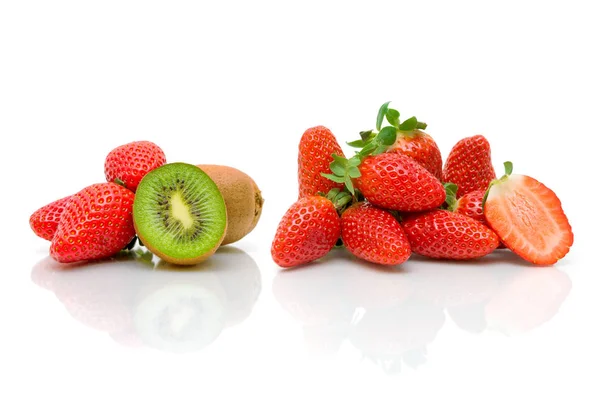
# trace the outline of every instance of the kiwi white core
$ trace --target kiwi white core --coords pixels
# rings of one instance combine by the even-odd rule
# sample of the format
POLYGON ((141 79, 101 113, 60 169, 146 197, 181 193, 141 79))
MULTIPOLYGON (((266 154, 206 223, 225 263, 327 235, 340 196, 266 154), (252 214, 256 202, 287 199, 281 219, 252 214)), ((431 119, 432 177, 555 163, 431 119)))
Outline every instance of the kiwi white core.
POLYGON ((192 227, 194 223, 192 216, 188 207, 183 200, 180 193, 176 192, 172 196, 170 200, 173 217, 179 221, 180 221, 184 228, 188 229, 192 227))

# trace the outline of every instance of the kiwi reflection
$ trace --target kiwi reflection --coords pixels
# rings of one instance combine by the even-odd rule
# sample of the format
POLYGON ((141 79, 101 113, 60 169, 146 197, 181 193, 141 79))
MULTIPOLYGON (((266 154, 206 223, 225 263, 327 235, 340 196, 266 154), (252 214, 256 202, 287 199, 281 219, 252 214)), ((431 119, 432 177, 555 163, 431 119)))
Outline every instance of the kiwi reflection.
POLYGON ((117 342, 126 346, 137 347, 144 346, 171 352, 185 352, 198 351, 212 343, 224 329, 240 324, 250 315, 261 290, 261 275, 255 262, 247 253, 230 246, 222 248, 211 258, 199 266, 188 268, 175 267, 151 257, 130 254, 105 262, 67 268, 48 257, 40 261, 32 270, 32 280, 38 285, 53 292, 75 319, 88 326, 107 333, 117 342))
POLYGON ((570 291, 571 281, 565 273, 555 268, 524 267, 503 262, 510 256, 499 254, 484 263, 439 263, 416 257, 412 262, 400 268, 388 270, 354 262, 332 263, 290 271, 279 271, 273 283, 273 292, 280 305, 303 325, 306 345, 311 350, 317 350, 322 354, 335 354, 345 340, 361 352, 363 356, 378 365, 387 373, 396 373, 407 367, 416 368, 427 361, 427 348, 435 339, 447 319, 451 319, 459 328, 471 333, 498 331, 511 335, 532 330, 553 317, 570 291))

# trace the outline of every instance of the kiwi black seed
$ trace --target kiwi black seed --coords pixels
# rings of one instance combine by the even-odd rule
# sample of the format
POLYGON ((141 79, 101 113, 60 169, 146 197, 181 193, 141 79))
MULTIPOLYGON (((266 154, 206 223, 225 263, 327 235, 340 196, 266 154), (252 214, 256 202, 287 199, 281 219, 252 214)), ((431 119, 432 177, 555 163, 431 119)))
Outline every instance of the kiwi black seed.
POLYGON ((138 236, 147 248, 162 259, 174 264, 185 265, 197 264, 214 253, 223 240, 227 227, 227 214, 224 200, 218 188, 209 176, 196 166, 185 163, 170 163, 157 168, 145 175, 137 188, 133 209, 134 225, 138 236))

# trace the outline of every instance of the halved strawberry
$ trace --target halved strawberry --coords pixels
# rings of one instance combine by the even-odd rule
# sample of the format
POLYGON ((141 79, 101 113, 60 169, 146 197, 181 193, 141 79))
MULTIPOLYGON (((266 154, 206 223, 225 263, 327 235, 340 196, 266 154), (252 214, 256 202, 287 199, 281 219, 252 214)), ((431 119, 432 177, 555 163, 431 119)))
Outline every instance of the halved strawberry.
POLYGON ((574 239, 572 229, 564 212, 560 201, 553 191, 534 178, 524 175, 512 175, 512 163, 505 162, 506 175, 492 182, 484 200, 484 215, 489 226, 497 233, 504 244, 511 250, 526 260, 538 265, 550 265, 555 263, 566 255, 569 251, 574 239))

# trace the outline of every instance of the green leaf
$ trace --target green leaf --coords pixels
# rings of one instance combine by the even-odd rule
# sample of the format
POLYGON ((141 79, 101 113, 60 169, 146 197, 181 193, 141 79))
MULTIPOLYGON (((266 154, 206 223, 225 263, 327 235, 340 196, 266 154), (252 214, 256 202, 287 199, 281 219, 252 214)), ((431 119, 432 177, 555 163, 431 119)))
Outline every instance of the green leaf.
POLYGON ((336 201, 334 203, 335 207, 338 209, 342 208, 352 200, 352 196, 349 193, 343 192, 343 196, 340 192, 340 196, 336 197, 336 201))
POLYGON ((400 112, 394 109, 388 109, 388 110, 385 116, 387 120, 392 126, 397 128, 400 124, 399 118, 400 116, 400 112))
POLYGON ((348 169, 348 175, 352 178, 357 178, 361 176, 361 174, 358 168, 353 166, 348 169))
POLYGON ((410 118, 404 121, 398 128, 398 130, 405 131, 412 131, 417 128, 418 123, 417 118, 413 116, 413 117, 410 118))
POLYGON ((379 133, 376 138, 380 143, 389 146, 395 143, 397 135, 396 130, 396 128, 392 126, 387 126, 389 127, 384 127, 379 133))
POLYGON ((376 155, 384 153, 388 148, 389 146, 381 144, 373 151, 372 155, 376 155))
POLYGON ((320 173, 322 174, 320 175, 331 180, 338 183, 343 183, 345 182, 345 178, 342 176, 338 176, 331 174, 320 173))
POLYGON ((346 142, 349 146, 357 148, 361 148, 365 146, 367 143, 363 140, 361 139, 350 142, 346 142))
POLYGON ((353 156, 355 157, 351 157, 348 161, 348 165, 351 167, 356 167, 360 165, 361 161, 359 157, 353 156))
POLYGON ((369 131, 361 131, 360 134, 362 140, 366 142, 367 142, 373 138, 375 137, 375 135, 372 130, 367 130, 369 131))
POLYGON ((330 168, 333 173, 338 176, 342 176, 345 174, 346 170, 345 166, 341 164, 341 163, 337 161, 334 161, 330 163, 330 168))
POLYGON ((505 163, 504 161, 505 175, 509 176, 512 174, 513 170, 513 166, 512 162, 508 161, 506 161, 505 163))
POLYGON ((388 101, 381 106, 378 113, 376 123, 376 128, 378 131, 381 130, 381 126, 384 118, 387 113, 388 109, 388 106, 391 101, 388 101))
POLYGON ((361 150, 358 154, 363 157, 364 157, 370 154, 377 148, 377 144, 373 142, 371 142, 361 150))
POLYGON ((417 129, 422 129, 420 130, 426 129, 427 125, 426 123, 422 122, 418 121, 420 122, 417 122, 416 130, 417 129))
POLYGON ((338 188, 333 188, 324 196, 329 198, 330 196, 333 197, 337 196, 340 192, 340 189, 338 188))
POLYGON ((337 162, 344 166, 347 165, 348 161, 345 157, 337 155, 338 154, 332 154, 332 158, 337 162))
POLYGON ((448 183, 444 183, 444 186, 446 194, 446 202, 448 206, 448 210, 453 211, 454 211, 457 205, 456 192, 457 194, 458 187, 456 184, 449 182, 448 183))
POLYGON ((349 190, 352 195, 354 195, 354 187, 351 179, 350 176, 347 175, 345 178, 345 184, 348 190, 349 190))

